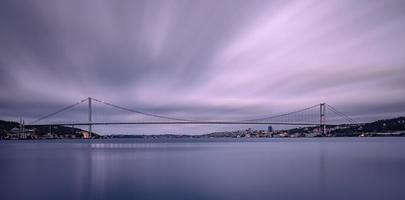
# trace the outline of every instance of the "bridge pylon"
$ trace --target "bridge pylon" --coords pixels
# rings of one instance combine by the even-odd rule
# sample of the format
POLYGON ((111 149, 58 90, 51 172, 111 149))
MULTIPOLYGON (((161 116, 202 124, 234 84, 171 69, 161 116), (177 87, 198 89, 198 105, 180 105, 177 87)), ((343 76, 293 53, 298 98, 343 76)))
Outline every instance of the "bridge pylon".
POLYGON ((92 131, 92 98, 90 97, 88 97, 88 124, 89 122, 88 127, 88 131, 91 139, 92 131))
POLYGON ((326 135, 326 105, 325 103, 321 103, 320 106, 320 131, 322 135, 326 135))

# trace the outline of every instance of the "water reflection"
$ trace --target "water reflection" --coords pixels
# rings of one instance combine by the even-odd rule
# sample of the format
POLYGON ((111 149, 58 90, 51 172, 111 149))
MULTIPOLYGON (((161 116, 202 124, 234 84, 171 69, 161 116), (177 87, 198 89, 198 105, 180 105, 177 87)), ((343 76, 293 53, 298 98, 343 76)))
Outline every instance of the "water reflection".
POLYGON ((49 142, 8 142, 0 144, 0 169, 3 175, 0 181, 0 199, 301 199, 405 199, 405 192, 401 191, 405 178, 405 154, 405 140, 401 138, 360 140, 356 137, 347 139, 298 139, 276 140, 226 140, 215 142, 205 140, 159 141, 121 140, 49 142), (22 187, 25 192, 20 192, 22 187))

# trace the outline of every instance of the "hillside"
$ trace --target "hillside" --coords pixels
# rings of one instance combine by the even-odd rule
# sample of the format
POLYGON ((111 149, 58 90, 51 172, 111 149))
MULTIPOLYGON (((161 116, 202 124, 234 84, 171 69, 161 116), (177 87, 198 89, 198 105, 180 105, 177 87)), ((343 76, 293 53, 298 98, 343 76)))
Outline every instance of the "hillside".
POLYGON ((325 135, 320 134, 319 126, 309 127, 302 127, 285 130, 274 131, 272 132, 253 130, 250 129, 246 130, 223 132, 218 132, 207 134, 201 135, 201 137, 267 137, 321 137, 325 136, 330 137, 344 137, 367 136, 405 136, 405 117, 398 117, 398 118, 379 120, 374 122, 368 123, 359 124, 351 125, 348 124, 332 125, 327 126, 327 134, 325 135))
POLYGON ((351 125, 330 127, 330 134, 333 136, 358 136, 364 134, 371 136, 383 135, 387 135, 398 134, 403 135, 404 132, 405 134, 405 117, 399 117, 397 118, 387 119, 375 121, 376 122, 367 123, 356 125, 351 125))
MULTIPOLYGON (((87 131, 77 128, 68 127, 62 126, 53 126, 51 132, 53 137, 58 138, 81 138, 82 136, 82 132, 86 132, 87 131)), ((30 135, 29 139, 32 138, 39 138, 43 137, 49 133, 50 131, 50 127, 48 126, 31 126, 27 125, 29 126, 25 126, 25 130, 27 133, 27 135, 30 135)), ((14 128, 19 128, 20 124, 16 122, 0 120, 0 138, 6 138, 14 133, 16 133, 11 130, 14 128)), ((100 137, 99 135, 93 132, 91 136, 96 138, 100 137)))

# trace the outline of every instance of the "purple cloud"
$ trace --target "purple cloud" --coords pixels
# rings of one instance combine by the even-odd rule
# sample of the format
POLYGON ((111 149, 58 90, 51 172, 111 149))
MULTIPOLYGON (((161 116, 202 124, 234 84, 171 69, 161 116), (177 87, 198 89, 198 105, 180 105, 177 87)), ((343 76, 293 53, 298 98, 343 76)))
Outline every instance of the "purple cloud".
MULTIPOLYGON (((366 121, 405 114, 405 66, 405 36, 405 2, 400 0, 378 1, 351 1, 347 0, 325 1, 310 0, 306 1, 197 1, 175 0, 147 1, 34 1, 26 2, 3 0, 0 5, 0 116, 4 119, 15 119, 21 115, 29 120, 89 96, 145 111, 182 118, 205 119, 241 118, 286 112, 322 102, 327 102, 338 107, 359 121, 366 121)), ((207 132, 206 126, 177 126, 171 131, 193 133, 207 132)), ((105 111, 110 118, 103 120, 132 119, 129 115, 105 111)), ((139 131, 146 133, 159 132, 163 127, 139 127, 139 131)), ((85 108, 76 110, 74 115, 60 116, 61 120, 78 115, 85 108)), ((230 129, 235 128, 225 126, 217 129, 230 129)))

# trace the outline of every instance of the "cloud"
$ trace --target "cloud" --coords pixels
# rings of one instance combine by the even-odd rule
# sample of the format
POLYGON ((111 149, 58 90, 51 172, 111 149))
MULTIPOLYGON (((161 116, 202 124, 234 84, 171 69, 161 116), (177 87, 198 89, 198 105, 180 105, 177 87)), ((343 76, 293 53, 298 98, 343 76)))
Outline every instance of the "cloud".
MULTIPOLYGON (((20 116, 31 119, 90 96, 128 107, 158 114, 195 119, 232 119, 259 116, 289 111, 323 102, 335 105, 359 120, 373 120, 385 116, 405 115, 403 101, 405 94, 404 81, 405 22, 405 3, 399 0, 379 1, 319 1, 315 0, 301 1, 197 1, 175 0, 153 1, 36 1, 24 2, 4 0, 0 4, 0 103, 2 118, 13 119, 20 116)), ((193 126, 187 128, 177 127, 174 132, 204 132, 207 127, 193 126)), ((117 115, 127 120, 130 116, 105 110, 108 120, 116 120, 117 115)), ((140 131, 158 132, 162 127, 148 127, 140 131)), ((70 113, 59 118, 70 120, 70 113)), ((84 107, 73 112, 86 111, 84 107)), ((220 129, 232 129, 225 126, 220 129)))

